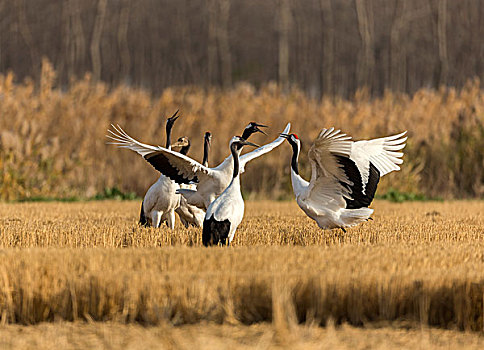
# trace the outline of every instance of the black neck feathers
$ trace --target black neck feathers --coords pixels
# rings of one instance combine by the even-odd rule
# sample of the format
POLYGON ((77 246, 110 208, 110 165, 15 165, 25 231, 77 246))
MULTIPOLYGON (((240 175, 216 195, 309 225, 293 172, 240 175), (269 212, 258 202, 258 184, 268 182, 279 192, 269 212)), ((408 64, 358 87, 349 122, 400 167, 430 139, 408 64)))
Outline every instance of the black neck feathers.
POLYGON ((173 125, 172 123, 168 122, 167 121, 166 128, 166 148, 169 149, 170 149, 171 143, 171 132, 173 125))
POLYGON ((230 147, 234 163, 233 178, 237 177, 239 173, 239 151, 242 146, 238 144, 234 143, 232 143, 232 145, 230 147))
POLYGON ((179 153, 182 153, 180 154, 186 155, 188 152, 191 146, 191 144, 189 143, 185 146, 184 146, 181 148, 179 153))
POLYGON ((291 143, 291 145, 293 149, 293 153, 291 163, 291 167, 296 174, 299 175, 298 166, 298 158, 299 148, 297 144, 295 143, 291 143))
POLYGON ((253 131, 252 132, 251 128, 246 128, 246 130, 245 128, 241 137, 246 140, 252 135, 253 131))
POLYGON ((209 140, 206 138, 204 142, 204 149, 202 165, 206 167, 208 167, 208 163, 209 145, 209 140))

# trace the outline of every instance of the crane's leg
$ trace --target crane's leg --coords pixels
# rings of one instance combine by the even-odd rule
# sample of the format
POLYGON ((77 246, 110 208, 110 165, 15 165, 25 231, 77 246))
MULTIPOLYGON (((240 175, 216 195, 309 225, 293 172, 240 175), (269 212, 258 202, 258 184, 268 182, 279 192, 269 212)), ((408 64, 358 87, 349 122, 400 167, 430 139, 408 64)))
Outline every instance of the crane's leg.
POLYGON ((159 228, 161 221, 161 217, 162 219, 163 212, 157 211, 153 211, 152 214, 152 226, 156 228, 159 228))
POLYGON ((175 214, 174 210, 172 210, 167 213, 167 226, 171 229, 173 230, 175 227, 175 214))
POLYGON ((347 233, 346 229, 342 227, 340 227, 343 232, 346 233, 347 233))
POLYGON ((227 246, 231 246, 230 245, 235 235, 236 228, 235 227, 231 227, 229 234, 227 238, 227 246))
POLYGON ((179 218, 182 223, 186 229, 187 228, 189 227, 189 222, 180 215, 179 214, 179 218))

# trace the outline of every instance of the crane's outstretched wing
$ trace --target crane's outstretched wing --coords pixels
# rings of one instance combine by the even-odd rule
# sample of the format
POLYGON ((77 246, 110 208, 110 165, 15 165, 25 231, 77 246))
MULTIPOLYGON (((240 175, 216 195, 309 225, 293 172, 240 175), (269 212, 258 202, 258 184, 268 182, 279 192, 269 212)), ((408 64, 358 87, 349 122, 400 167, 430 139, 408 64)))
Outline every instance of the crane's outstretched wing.
POLYGON ((349 157, 350 156, 352 144, 351 137, 333 128, 328 129, 323 129, 312 145, 308 153, 309 158, 312 166, 312 172, 311 181, 322 176, 327 177, 332 176, 343 182, 348 183, 349 181, 344 172, 336 157, 337 156, 349 157))
POLYGON ((210 168, 205 167, 196 161, 184 155, 159 146, 153 146, 142 143, 129 136, 121 127, 112 125, 114 131, 108 130, 111 135, 105 135, 112 140, 109 144, 116 145, 121 148, 126 148, 136 152, 142 156, 147 161, 157 170, 164 175, 178 183, 187 184, 191 182, 198 182, 201 178, 210 176, 211 172, 210 168))
MULTIPOLYGON (((284 142, 285 138, 279 135, 275 140, 256 149, 252 151, 241 156, 239 160, 240 164, 240 173, 244 173, 246 163, 271 151, 278 146, 284 142)), ((290 131, 291 124, 289 122, 282 133, 287 135, 290 131)))
POLYGON ((339 158, 349 158, 352 144, 351 137, 344 134, 338 130, 330 129, 323 129, 311 147, 308 153, 312 168, 312 176, 304 200, 308 204, 317 212, 319 206, 321 209, 326 208, 334 210, 345 207, 345 202, 344 197, 350 197, 351 190, 346 185, 351 185, 352 181, 346 173, 344 167, 340 162, 339 158))
POLYGON ((403 137, 406 132, 391 136, 367 141, 350 141, 348 137, 332 129, 322 131, 322 132, 311 148, 309 155, 313 171, 308 193, 309 197, 326 201, 326 203, 341 204, 341 197, 345 202, 345 209, 356 209, 369 206, 373 200, 380 177, 392 171, 399 170, 398 164, 402 163, 403 152, 397 152, 404 148, 407 137, 403 137), (331 178, 336 182, 332 183, 326 177, 331 178), (335 199, 330 202, 330 197, 335 199))
POLYGON ((354 142, 352 146, 350 157, 356 164, 361 174, 364 188, 365 188, 369 178, 370 172, 370 162, 378 170, 380 178, 381 177, 391 172, 400 170, 398 164, 402 164, 403 160, 400 158, 403 156, 403 152, 397 152, 404 148, 407 137, 404 137, 406 131, 402 132, 402 133, 386 137, 370 140, 366 140, 354 142))

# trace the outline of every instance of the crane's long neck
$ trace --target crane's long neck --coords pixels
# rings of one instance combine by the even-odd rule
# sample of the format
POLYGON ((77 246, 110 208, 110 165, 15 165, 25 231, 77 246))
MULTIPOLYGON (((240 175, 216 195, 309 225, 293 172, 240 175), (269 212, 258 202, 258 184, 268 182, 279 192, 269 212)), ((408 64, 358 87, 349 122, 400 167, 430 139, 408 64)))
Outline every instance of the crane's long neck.
POLYGON ((231 190, 241 191, 240 190, 240 183, 239 162, 239 157, 242 147, 239 146, 235 144, 232 144, 230 148, 231 148, 231 153, 233 160, 233 164, 234 166, 232 179, 230 183, 227 187, 228 189, 230 186, 231 190))
POLYGON ((246 127, 246 130, 245 128, 241 137, 246 140, 254 133, 250 128, 246 127))
POLYGON ((308 186, 308 182, 303 179, 299 174, 298 167, 298 160, 300 149, 298 145, 296 144, 290 144, 293 148, 293 155, 291 161, 291 180, 294 193, 295 193, 296 197, 308 186))
POLYGON ((191 146, 190 143, 188 145, 184 146, 180 149, 180 153, 184 155, 188 155, 187 154, 191 146))
POLYGON ((204 151, 202 165, 206 167, 208 167, 208 163, 209 145, 209 140, 207 139, 205 139, 204 146, 204 151))
POLYGON ((236 144, 232 144, 231 147, 231 152, 233 160, 234 166, 233 173, 233 177, 232 181, 234 181, 234 179, 238 178, 239 174, 239 155, 241 151, 241 146, 239 149, 238 146, 236 144))
POLYGON ((171 133, 173 125, 172 123, 168 122, 167 121, 166 128, 166 148, 170 150, 171 150, 171 133))
POLYGON ((300 151, 299 146, 296 144, 292 144, 291 142, 291 145, 293 149, 293 153, 291 161, 291 167, 295 174, 299 175, 298 166, 298 159, 300 151))

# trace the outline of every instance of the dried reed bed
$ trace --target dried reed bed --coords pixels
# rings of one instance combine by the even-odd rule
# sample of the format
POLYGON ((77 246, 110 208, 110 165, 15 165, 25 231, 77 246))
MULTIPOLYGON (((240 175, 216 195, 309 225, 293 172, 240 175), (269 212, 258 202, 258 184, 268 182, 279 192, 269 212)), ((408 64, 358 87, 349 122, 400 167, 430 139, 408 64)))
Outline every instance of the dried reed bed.
MULTIPOLYGON (((199 160, 202 155, 202 134, 209 129, 214 135, 210 164, 216 164, 228 154, 227 143, 231 136, 239 134, 248 121, 253 120, 270 125, 270 137, 254 136, 256 142, 263 143, 275 137, 288 121, 293 123, 293 131, 302 136, 304 153, 312 140, 323 127, 335 126, 351 134, 356 139, 371 138, 408 130, 410 138, 406 150, 405 164, 401 172, 388 176, 379 187, 383 194, 390 186, 406 192, 423 192, 430 196, 453 197, 483 196, 484 97, 478 81, 470 82, 461 90, 446 88, 439 91, 424 89, 411 96, 387 92, 382 98, 373 99, 362 90, 351 100, 324 98, 320 101, 311 99, 296 89, 284 95, 275 84, 265 85, 258 90, 243 84, 233 89, 224 91, 194 87, 169 88, 156 98, 144 91, 122 86, 111 90, 101 83, 93 83, 89 77, 73 81, 67 88, 56 88, 56 74, 48 63, 44 61, 40 82, 15 83, 13 74, 0 77, 0 199, 28 198, 38 196, 63 197, 74 196, 89 197, 108 187, 116 187, 142 195, 157 176, 156 172, 134 153, 105 145, 105 135, 110 123, 119 123, 133 136, 145 142, 164 144, 164 119, 180 107, 183 116, 173 130, 175 136, 188 135, 192 141, 193 148, 190 155, 199 160)), ((272 153, 250 164, 242 182, 245 192, 274 198, 290 194, 289 165, 290 147, 283 145, 272 153)), ((309 172, 305 153, 301 158, 303 174, 309 172)))
MULTIPOLYGON (((375 209, 374 220, 350 229, 345 235, 339 230, 322 230, 302 212, 294 201, 283 202, 263 201, 246 201, 246 214, 234 238, 233 246, 263 246, 272 245, 329 246, 347 244, 365 245, 384 244, 416 244, 438 242, 479 242, 484 240, 484 203, 480 201, 417 202, 401 204, 377 201, 372 205, 375 209)), ((0 248, 68 247, 73 248, 95 247, 112 248, 126 247, 147 248, 165 246, 201 246, 201 230, 193 228, 186 229, 177 221, 176 229, 172 231, 164 226, 158 229, 140 227, 137 223, 141 202, 100 201, 96 202, 60 203, 0 203, 0 248)))
POLYGON ((107 202, 62 204, 54 203, 0 204, 1 221, 0 312, 2 321, 8 323, 33 324, 44 321, 67 320, 111 321, 154 325, 167 323, 178 325, 208 321, 217 323, 246 324, 269 321, 279 330, 289 330, 300 322, 326 326, 328 321, 361 326, 376 322, 395 321, 473 331, 483 331, 484 263, 484 244, 483 203, 478 201, 433 203, 392 204, 380 201, 375 203, 375 220, 349 230, 346 236, 337 231, 321 231, 290 202, 248 202, 246 219, 238 233, 233 248, 200 248, 200 230, 177 227, 175 231, 137 228, 136 221, 139 202, 107 202))
POLYGON ((141 348, 146 350, 165 349, 240 349, 279 349, 314 350, 328 349, 332 350, 379 349, 456 349, 460 348, 481 350, 484 346, 484 338, 477 334, 437 329, 411 329, 387 327, 371 328, 358 328, 347 325, 340 327, 329 326, 325 328, 306 326, 295 327, 285 336, 270 324, 258 324, 250 326, 205 324, 174 327, 163 325, 152 327, 144 327, 134 324, 123 325, 115 323, 61 323, 51 324, 46 323, 34 326, 11 325, 0 327, 0 347, 5 350, 21 349, 49 350, 54 348, 71 349, 121 349, 132 350, 141 348))

